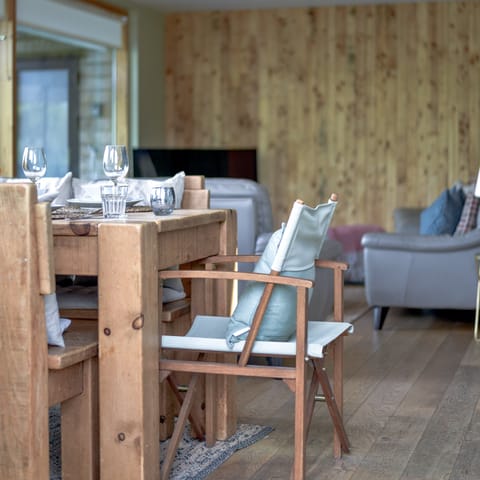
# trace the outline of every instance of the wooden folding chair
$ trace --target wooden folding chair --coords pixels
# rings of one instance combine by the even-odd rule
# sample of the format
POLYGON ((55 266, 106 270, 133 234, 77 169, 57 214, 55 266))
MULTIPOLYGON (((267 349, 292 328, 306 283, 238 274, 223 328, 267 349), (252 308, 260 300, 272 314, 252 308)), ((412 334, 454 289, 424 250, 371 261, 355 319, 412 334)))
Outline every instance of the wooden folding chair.
MULTIPOLYGON (((232 323, 245 295, 251 295, 247 286, 232 317, 197 315, 186 336, 162 335, 160 363, 161 380, 166 381, 175 390, 176 386, 175 375, 180 372, 188 372, 192 374, 187 393, 176 392, 176 396, 182 403, 175 427, 162 467, 162 479, 167 480, 187 419, 192 420, 191 409, 195 395, 195 390, 201 376, 221 375, 248 376, 282 379, 295 394, 295 445, 292 478, 300 480, 304 479, 306 441, 318 388, 322 389, 334 426, 334 454, 338 457, 350 449, 342 418, 342 360, 343 336, 352 331, 352 325, 343 321, 343 273, 347 265, 340 262, 314 262, 319 254, 336 202, 320 205, 313 209, 298 201, 294 205, 278 245, 272 242, 274 254, 268 273, 258 273, 262 268, 259 261, 253 273, 231 272, 217 270, 165 271, 160 273, 160 278, 188 278, 192 281, 243 280, 261 283, 259 298, 247 327, 240 327, 232 332, 232 323), (314 265, 334 269, 334 322, 308 322, 306 316, 308 301, 308 291, 313 285, 314 265), (265 323, 273 311, 282 311, 282 305, 278 304, 271 310, 270 303, 284 295, 278 291, 286 286, 293 290, 293 317, 290 322, 293 333, 288 339, 275 342, 265 336, 265 323), (279 361, 265 366, 248 363, 252 355, 293 359, 282 365, 279 361), (332 390, 324 365, 324 357, 327 349, 333 349, 334 370, 332 390), (197 352, 196 360, 171 359, 168 352, 197 352), (312 378, 307 382, 308 369, 312 378)), ((207 444, 213 443, 215 397, 213 387, 214 381, 206 381, 207 386, 211 387, 206 396, 206 418, 205 429, 207 444)), ((250 256, 234 257, 230 256, 205 259, 210 267, 223 262, 230 263, 240 259, 251 262, 256 259, 250 256)), ((206 299, 207 309, 214 308, 214 301, 206 299)), ((201 430, 203 426, 197 422, 193 423, 194 430, 201 430)))
POLYGON ((49 204, 37 202, 36 186, 32 184, 1 184, 0 189, 0 230, 2 234, 0 249, 1 286, 0 291, 0 321, 2 330, 0 345, 0 477, 4 479, 49 480, 49 406, 61 403, 61 424, 62 475, 64 479, 92 480, 99 478, 98 439, 97 363, 98 349, 96 326, 69 330, 64 336, 65 348, 47 346, 47 338, 43 295, 53 293, 55 289, 53 262, 53 242, 49 204))

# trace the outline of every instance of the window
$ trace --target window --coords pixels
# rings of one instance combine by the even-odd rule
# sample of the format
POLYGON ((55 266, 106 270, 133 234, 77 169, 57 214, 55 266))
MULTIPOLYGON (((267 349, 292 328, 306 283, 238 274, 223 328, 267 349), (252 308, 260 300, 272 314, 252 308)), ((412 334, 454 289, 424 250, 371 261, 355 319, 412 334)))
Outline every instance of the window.
POLYGON ((43 146, 47 156, 47 176, 62 176, 68 171, 72 171, 74 176, 82 178, 95 178, 103 175, 101 163, 104 145, 112 142, 114 128, 113 109, 114 88, 113 75, 115 54, 112 48, 82 44, 60 36, 47 36, 31 29, 17 31, 17 176, 21 176, 21 156, 25 145, 43 146))
POLYGON ((63 176, 69 169, 76 177, 79 174, 78 119, 77 61, 73 59, 50 59, 35 61, 17 61, 17 173, 21 175, 21 160, 23 149, 27 145, 44 147, 47 157, 47 176, 63 176))

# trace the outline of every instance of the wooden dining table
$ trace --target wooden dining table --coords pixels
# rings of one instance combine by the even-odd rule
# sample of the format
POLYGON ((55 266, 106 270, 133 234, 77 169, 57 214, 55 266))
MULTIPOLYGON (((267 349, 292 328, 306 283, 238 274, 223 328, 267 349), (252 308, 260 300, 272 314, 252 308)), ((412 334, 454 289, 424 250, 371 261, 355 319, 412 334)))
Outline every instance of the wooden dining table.
MULTIPOLYGON (((214 255, 236 253, 236 219, 234 210, 174 210, 173 215, 162 217, 154 216, 151 212, 131 213, 123 220, 105 220, 101 218, 53 220, 55 273, 61 275, 92 275, 98 277, 99 407, 100 446, 100 478, 106 480, 158 480, 160 460, 159 427, 159 349, 160 343, 159 320, 162 309, 158 271, 214 255)), ((227 438, 236 430, 234 383, 226 377, 218 380, 217 425, 217 438, 227 438)), ((215 314, 228 314, 231 307, 230 297, 218 294, 215 314)), ((201 298, 192 298, 192 311, 196 311, 195 302, 202 302, 201 298)))

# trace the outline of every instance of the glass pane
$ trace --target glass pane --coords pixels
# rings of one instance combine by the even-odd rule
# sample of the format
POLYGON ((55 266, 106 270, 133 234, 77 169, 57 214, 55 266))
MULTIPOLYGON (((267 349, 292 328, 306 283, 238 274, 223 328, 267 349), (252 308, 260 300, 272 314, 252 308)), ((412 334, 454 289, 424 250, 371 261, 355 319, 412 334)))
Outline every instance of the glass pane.
POLYGON ((47 158, 47 176, 63 176, 69 169, 69 73, 67 69, 58 69, 50 70, 40 69, 38 70, 20 70, 18 78, 18 146, 17 171, 18 176, 22 176, 21 159, 23 148, 27 145, 44 147, 47 158))

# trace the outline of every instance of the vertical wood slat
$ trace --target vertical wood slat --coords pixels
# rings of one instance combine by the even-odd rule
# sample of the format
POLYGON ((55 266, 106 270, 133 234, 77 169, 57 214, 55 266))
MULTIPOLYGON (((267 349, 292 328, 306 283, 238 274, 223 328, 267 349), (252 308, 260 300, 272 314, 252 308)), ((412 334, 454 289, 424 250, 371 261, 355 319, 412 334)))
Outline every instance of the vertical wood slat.
POLYGON ((128 81, 129 77, 128 34, 128 25, 124 24, 122 28, 122 47, 116 50, 115 73, 115 88, 116 101, 115 134, 115 141, 119 144, 128 144, 129 134, 128 128, 129 124, 128 115, 129 117, 129 103, 128 98, 129 86, 128 81))
POLYGON ((0 176, 6 176, 11 177, 15 175, 15 170, 16 146, 15 114, 16 108, 16 84, 15 80, 16 62, 15 50, 16 50, 15 30, 16 26, 16 4, 15 0, 4 0, 5 6, 5 18, 0 18, 0 37, 5 37, 0 42, 0 176))
POLYGON ((166 16, 166 60, 167 64, 166 123, 168 147, 257 147, 259 179, 270 190, 276 223, 286 216, 293 197, 302 196, 307 203, 319 203, 332 191, 338 191, 347 200, 337 212, 335 223, 375 223, 392 229, 392 208, 399 205, 420 206, 427 204, 458 179, 467 182, 475 175, 480 154, 480 94, 477 87, 480 83, 479 43, 480 5, 476 2, 440 2, 423 4, 370 5, 177 14, 166 16))
MULTIPOLYGON (((472 128, 476 129, 478 126, 474 120, 480 118, 480 90, 479 85, 480 75, 477 73, 480 68, 480 37, 478 34, 478 20, 480 17, 480 4, 477 2, 472 5, 474 12, 468 16, 468 28, 469 50, 468 67, 470 72, 469 83, 467 87, 469 94, 469 108, 468 117, 471 121, 472 128)), ((480 150, 480 135, 470 132, 469 138, 470 144, 470 154, 468 158, 469 163, 465 175, 471 175, 471 171, 476 172, 479 166, 478 153, 480 150)))

